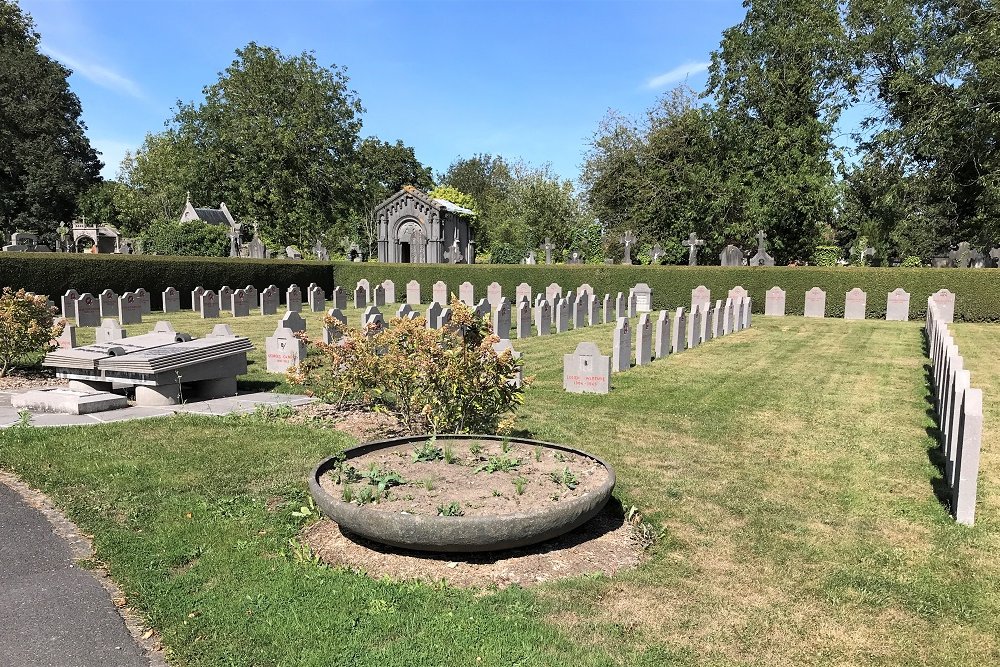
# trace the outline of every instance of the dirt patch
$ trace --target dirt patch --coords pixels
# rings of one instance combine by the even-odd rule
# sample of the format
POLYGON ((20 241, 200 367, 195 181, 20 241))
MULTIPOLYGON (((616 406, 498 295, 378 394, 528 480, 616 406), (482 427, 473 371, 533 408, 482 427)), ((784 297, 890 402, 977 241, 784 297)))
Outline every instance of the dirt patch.
POLYGON ((493 553, 467 554, 416 552, 393 548, 370 542, 356 536, 344 534, 335 522, 325 519, 309 526, 303 531, 302 540, 327 564, 362 572, 374 578, 389 577, 395 580, 418 580, 433 583, 443 581, 452 586, 467 588, 506 587, 512 585, 529 586, 560 579, 591 574, 612 575, 624 569, 635 567, 644 560, 645 554, 634 526, 623 520, 619 511, 608 507, 586 524, 555 539, 533 546, 493 553))
POLYGON ((503 442, 460 439, 444 441, 440 444, 429 441, 389 447, 349 459, 340 469, 325 475, 321 481, 322 487, 335 498, 370 506, 372 512, 404 512, 417 515, 492 516, 531 512, 598 491, 608 480, 608 469, 592 458, 545 447, 503 442), (380 492, 378 485, 391 477, 393 485, 380 492))
POLYGON ((55 378, 53 371, 48 369, 15 369, 8 372, 7 376, 0 378, 0 391, 31 389, 49 387, 64 386, 68 384, 68 380, 55 378))
POLYGON ((379 413, 356 406, 338 406, 317 402, 295 408, 295 414, 287 419, 288 422, 324 428, 332 428, 346 433, 363 442, 407 435, 407 431, 394 416, 384 413, 379 413))

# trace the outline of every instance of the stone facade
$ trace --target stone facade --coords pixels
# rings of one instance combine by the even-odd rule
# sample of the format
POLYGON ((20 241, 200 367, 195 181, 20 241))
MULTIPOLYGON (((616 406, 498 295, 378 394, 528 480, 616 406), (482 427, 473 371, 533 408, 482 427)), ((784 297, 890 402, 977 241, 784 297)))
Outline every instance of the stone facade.
POLYGON ((378 258, 380 262, 393 263, 474 263, 474 245, 468 219, 470 211, 445 200, 432 198, 418 189, 408 186, 380 204, 373 212, 378 232, 378 258))

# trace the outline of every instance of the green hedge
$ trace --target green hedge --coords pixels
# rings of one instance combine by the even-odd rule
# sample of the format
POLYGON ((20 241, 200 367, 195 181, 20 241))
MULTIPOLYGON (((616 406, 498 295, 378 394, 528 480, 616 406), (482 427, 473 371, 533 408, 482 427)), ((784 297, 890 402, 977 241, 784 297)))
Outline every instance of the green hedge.
POLYGON ((198 286, 216 290, 227 284, 235 290, 253 284, 259 291, 272 283, 283 289, 295 282, 304 290, 313 281, 329 292, 333 286, 333 276, 329 263, 294 260, 252 260, 248 259, 137 255, 105 255, 46 253, 0 253, 0 286, 22 287, 39 294, 46 294, 57 304, 61 295, 71 288, 96 295, 108 288, 119 294, 142 287, 150 293, 153 310, 162 309, 161 292, 170 285, 180 291, 182 308, 190 308, 190 292, 198 286))
POLYGON ((867 292, 867 317, 875 319, 884 318, 887 294, 900 286, 911 294, 910 319, 923 318, 927 296, 945 287, 956 294, 956 318, 965 321, 1000 321, 1000 269, 929 269, 825 267, 723 267, 584 265, 432 265, 360 263, 333 263, 335 282, 350 291, 362 277, 374 283, 391 278, 396 284, 397 298, 404 299, 406 282, 415 279, 421 283, 422 301, 430 301, 433 282, 443 280, 456 295, 459 284, 468 280, 474 285, 477 299, 485 296, 487 286, 494 281, 502 286, 504 294, 512 297, 518 284, 528 282, 536 293, 554 281, 567 290, 588 282, 598 294, 626 292, 636 283, 645 282, 652 288, 655 309, 672 308, 689 304, 691 290, 701 284, 712 289, 713 299, 724 298, 729 289, 736 285, 744 286, 752 296, 754 312, 763 313, 765 292, 775 285, 786 291, 786 314, 803 314, 805 292, 816 285, 827 292, 827 317, 843 317, 845 293, 858 286, 867 292))

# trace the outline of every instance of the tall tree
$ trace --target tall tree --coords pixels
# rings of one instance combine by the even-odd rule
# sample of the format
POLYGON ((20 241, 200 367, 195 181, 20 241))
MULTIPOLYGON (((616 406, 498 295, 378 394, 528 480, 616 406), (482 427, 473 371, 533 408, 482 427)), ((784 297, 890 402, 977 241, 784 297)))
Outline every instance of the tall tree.
POLYGON ((495 239, 494 230, 503 223, 498 210, 511 194, 512 177, 511 168, 501 155, 495 156, 488 154, 476 154, 469 158, 460 158, 451 163, 447 171, 438 178, 441 185, 451 186, 471 196, 476 202, 475 209, 479 214, 473 224, 479 247, 485 250, 491 248, 495 239))
POLYGON ((39 232, 50 231, 73 217, 78 194, 99 180, 102 164, 85 134, 86 127, 80 119, 81 109, 80 101, 70 89, 67 81, 70 71, 39 51, 39 36, 30 17, 22 12, 15 2, 0 0, 0 228, 7 233, 21 229, 39 232))
POLYGON ((822 233, 832 225, 836 200, 834 128, 854 83, 837 0, 744 0, 747 14, 741 23, 725 31, 719 49, 713 52, 707 92, 716 102, 719 149, 723 163, 725 215, 732 225, 741 220, 752 229, 766 229, 778 260, 808 259, 822 233))

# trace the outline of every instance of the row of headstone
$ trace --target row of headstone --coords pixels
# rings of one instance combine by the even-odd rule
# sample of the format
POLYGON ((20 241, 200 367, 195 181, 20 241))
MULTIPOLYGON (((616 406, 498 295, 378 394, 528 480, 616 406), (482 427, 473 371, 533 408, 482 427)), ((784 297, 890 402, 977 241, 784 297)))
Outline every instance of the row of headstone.
POLYGON ((573 393, 609 393, 611 373, 627 371, 631 368, 633 353, 637 367, 647 365, 658 359, 690 349, 710 340, 751 327, 751 301, 749 296, 738 296, 716 301, 714 305, 701 299, 687 312, 683 306, 672 312, 662 309, 654 321, 651 313, 641 313, 633 335, 630 317, 624 316, 618 317, 612 340, 612 353, 609 357, 601 354, 593 342, 582 342, 572 354, 564 355, 564 390, 573 393))
POLYGON ((938 421, 944 464, 944 479, 951 493, 951 514, 959 524, 974 525, 983 427, 983 390, 971 386, 971 375, 947 326, 953 319, 953 311, 949 312, 947 304, 939 304, 932 295, 927 302, 926 327, 932 371, 932 384, 935 411, 938 421))
MULTIPOLYGON (((887 295, 885 321, 908 321, 909 317, 911 294, 898 287, 887 295)), ((867 293, 859 288, 854 288, 845 294, 844 311, 844 320, 865 320, 867 311, 867 293)), ((804 317, 825 318, 827 293, 817 286, 806 291, 804 305, 804 317)), ((778 287, 773 287, 765 293, 765 316, 783 317, 786 313, 786 292, 778 287)), ((954 319, 955 296, 952 292, 942 289, 930 297, 947 312, 949 318, 954 319)))

